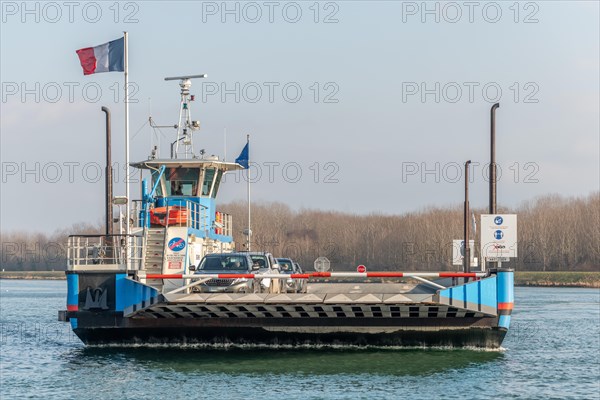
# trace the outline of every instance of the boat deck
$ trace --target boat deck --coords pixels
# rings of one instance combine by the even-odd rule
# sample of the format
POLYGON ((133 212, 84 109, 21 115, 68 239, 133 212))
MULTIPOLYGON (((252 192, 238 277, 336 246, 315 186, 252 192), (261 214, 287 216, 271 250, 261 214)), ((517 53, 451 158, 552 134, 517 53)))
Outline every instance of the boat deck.
POLYGON ((315 303, 332 304, 342 304, 411 303, 432 302, 437 289, 421 284, 399 283, 310 283, 307 288, 307 293, 202 293, 180 294, 165 294, 164 297, 167 302, 172 304, 179 303, 266 303, 289 304, 311 304, 315 303))
POLYGON ((449 316, 468 317, 481 317, 485 315, 496 315, 479 309, 462 308, 439 303, 436 294, 436 289, 423 284, 393 283, 315 283, 309 285, 307 293, 186 293, 162 294, 163 300, 158 303, 134 306, 124 311, 125 315, 134 318, 170 318, 215 317, 237 318, 242 317, 376 317, 445 317, 449 316))

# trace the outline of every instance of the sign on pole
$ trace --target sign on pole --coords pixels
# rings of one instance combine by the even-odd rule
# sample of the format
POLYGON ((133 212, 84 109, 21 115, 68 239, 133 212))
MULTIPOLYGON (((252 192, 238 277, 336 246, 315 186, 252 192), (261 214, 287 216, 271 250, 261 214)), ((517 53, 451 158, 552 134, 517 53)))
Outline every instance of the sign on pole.
POLYGON ((360 273, 364 273, 366 272, 366 268, 365 265, 358 265, 357 268, 357 272, 360 273))
POLYGON ((481 214, 481 226, 480 230, 481 240, 481 254, 488 261, 503 261, 507 258, 517 258, 517 215, 513 214, 481 214))
POLYGON ((330 268, 330 261, 325 257, 321 257, 323 256, 317 258, 314 262, 314 267, 315 271, 320 272, 325 272, 329 270, 330 268))
MULTIPOLYGON (((453 240, 452 249, 452 265, 460 266, 463 265, 464 255, 465 250, 464 245, 464 240, 453 240)), ((470 255, 471 267, 476 266, 475 255, 475 240, 469 240, 469 245, 471 250, 470 255)))

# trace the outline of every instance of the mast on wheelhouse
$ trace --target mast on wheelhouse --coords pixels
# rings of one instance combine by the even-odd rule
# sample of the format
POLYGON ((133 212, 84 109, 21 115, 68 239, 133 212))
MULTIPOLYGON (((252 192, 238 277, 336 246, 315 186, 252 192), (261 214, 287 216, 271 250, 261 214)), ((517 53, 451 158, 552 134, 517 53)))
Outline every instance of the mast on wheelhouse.
MULTIPOLYGON (((179 80, 181 89, 180 96, 180 107, 178 123, 174 126, 163 126, 165 127, 174 127, 177 131, 176 140, 170 144, 170 157, 173 159, 183 158, 184 159, 197 158, 194 153, 193 144, 193 139, 192 134, 200 129, 200 121, 192 119, 190 106, 190 102, 194 100, 194 95, 190 95, 190 88, 192 84, 191 79, 200 78, 206 78, 208 74, 198 74, 200 75, 179 76, 163 78, 166 81, 179 80)), ((151 125, 155 128, 164 127, 162 126, 151 125)))

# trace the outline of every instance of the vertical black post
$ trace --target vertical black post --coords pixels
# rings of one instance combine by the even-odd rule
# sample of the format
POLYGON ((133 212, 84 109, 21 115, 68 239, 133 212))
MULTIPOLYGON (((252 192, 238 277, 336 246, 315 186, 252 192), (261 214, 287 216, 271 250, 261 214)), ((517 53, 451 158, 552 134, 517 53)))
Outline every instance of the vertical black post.
POLYGON ((113 235, 113 224, 112 201, 113 196, 112 183, 111 147, 111 118, 110 111, 106 106, 102 106, 102 110, 106 115, 106 165, 105 178, 106 212, 106 235, 113 235))
POLYGON ((489 214, 496 214, 496 202, 497 198, 496 194, 497 174, 495 151, 495 115, 496 109, 500 107, 500 103, 495 103, 491 108, 491 142, 490 155, 489 178, 489 214))
POLYGON ((465 161, 465 189, 464 212, 463 222, 464 244, 464 252, 463 269, 465 273, 470 272, 470 247, 469 240, 470 234, 469 215, 470 211, 469 200, 469 167, 471 160, 465 161))

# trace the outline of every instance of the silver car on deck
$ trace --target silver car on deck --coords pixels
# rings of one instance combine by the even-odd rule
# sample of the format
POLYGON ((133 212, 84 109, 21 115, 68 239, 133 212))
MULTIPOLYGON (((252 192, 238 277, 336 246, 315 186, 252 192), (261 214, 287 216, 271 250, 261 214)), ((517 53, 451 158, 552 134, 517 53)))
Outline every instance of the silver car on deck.
MULTIPOLYGON (((253 266, 253 262, 247 253, 217 253, 206 255, 201 261, 196 269, 195 274, 250 274, 258 272, 258 268, 253 266)), ((193 292, 198 292, 213 293, 217 292, 238 293, 250 293, 255 292, 255 284, 253 279, 245 278, 212 278, 200 284, 193 287, 193 292)))
MULTIPOLYGON (((259 267, 259 273, 270 274, 281 274, 277 261, 271 253, 265 252, 250 252, 247 253, 252 260, 253 264, 253 268, 259 267)), ((279 279, 264 278, 260 280, 260 292, 281 293, 285 292, 285 279, 279 279)), ((285 278, 285 276, 281 277, 285 278)))
MULTIPOLYGON (((277 263, 279 264, 281 273, 290 275, 293 274, 302 274, 303 272, 299 264, 288 258, 277 258, 277 263)), ((289 278, 286 279, 285 290, 286 292, 299 293, 306 293, 307 289, 307 284, 306 279, 295 279, 289 278)))

